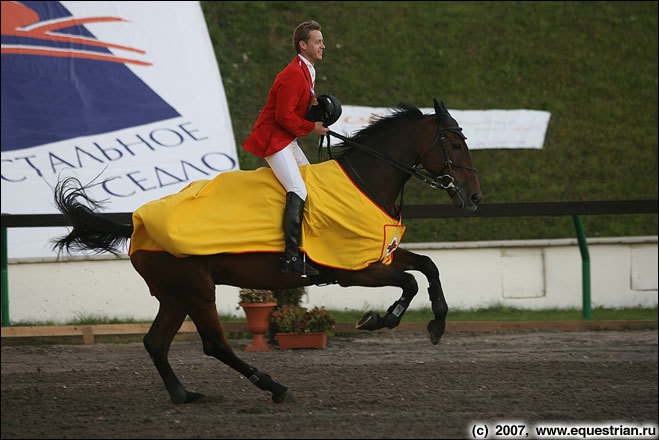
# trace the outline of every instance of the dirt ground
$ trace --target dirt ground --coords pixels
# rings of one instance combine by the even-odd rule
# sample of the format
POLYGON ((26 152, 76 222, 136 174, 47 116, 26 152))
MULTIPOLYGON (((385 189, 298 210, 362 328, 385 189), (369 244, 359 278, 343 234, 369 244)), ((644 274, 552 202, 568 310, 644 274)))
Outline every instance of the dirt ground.
POLYGON ((534 438, 531 427, 547 423, 578 425, 603 423, 656 426, 658 406, 658 331, 641 331, 466 333, 447 334, 439 345, 433 347, 424 333, 396 332, 330 337, 327 348, 249 353, 242 350, 250 341, 243 339, 230 341, 242 358, 292 389, 298 402, 278 405, 244 378, 215 359, 203 355, 200 342, 174 342, 170 354, 171 365, 188 389, 208 396, 197 403, 174 406, 141 343, 2 347, 1 418, 2 438, 472 438, 474 425, 494 427, 498 424, 525 424, 525 438, 534 438))

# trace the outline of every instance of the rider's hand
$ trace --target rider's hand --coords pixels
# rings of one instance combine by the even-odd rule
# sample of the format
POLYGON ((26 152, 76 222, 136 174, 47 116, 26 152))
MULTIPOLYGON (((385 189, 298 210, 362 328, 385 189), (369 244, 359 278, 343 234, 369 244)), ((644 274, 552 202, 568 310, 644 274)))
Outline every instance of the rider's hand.
POLYGON ((324 126, 322 121, 317 121, 314 128, 311 132, 311 134, 316 134, 314 135, 323 136, 328 134, 329 128, 328 128, 324 126))

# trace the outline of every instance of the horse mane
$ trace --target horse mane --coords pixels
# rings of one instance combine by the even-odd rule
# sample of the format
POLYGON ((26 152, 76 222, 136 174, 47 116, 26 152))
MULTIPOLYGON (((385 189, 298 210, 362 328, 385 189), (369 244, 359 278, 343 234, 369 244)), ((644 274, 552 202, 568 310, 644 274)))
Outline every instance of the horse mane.
MULTIPOLYGON (((390 115, 378 117, 366 126, 350 137, 347 138, 354 142, 369 146, 386 134, 392 129, 403 123, 411 121, 417 121, 423 119, 424 115, 416 106, 402 102, 396 106, 389 108, 394 112, 390 115)), ((350 149, 350 145, 338 144, 346 150, 350 149)))

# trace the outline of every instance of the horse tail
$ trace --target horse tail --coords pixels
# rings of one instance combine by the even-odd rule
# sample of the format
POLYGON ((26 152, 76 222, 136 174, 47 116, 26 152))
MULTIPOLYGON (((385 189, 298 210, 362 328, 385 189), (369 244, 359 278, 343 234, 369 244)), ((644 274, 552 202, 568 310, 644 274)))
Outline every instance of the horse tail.
POLYGON ((53 240, 53 248, 60 255, 65 251, 70 254, 74 251, 92 251, 96 253, 109 252, 115 255, 120 254, 120 249, 125 246, 133 231, 133 225, 120 223, 109 219, 96 211, 101 208, 103 203, 92 199, 87 193, 88 186, 82 185, 80 181, 73 177, 69 177, 57 183, 54 192, 55 203, 59 211, 63 214, 73 227, 69 234, 53 240))

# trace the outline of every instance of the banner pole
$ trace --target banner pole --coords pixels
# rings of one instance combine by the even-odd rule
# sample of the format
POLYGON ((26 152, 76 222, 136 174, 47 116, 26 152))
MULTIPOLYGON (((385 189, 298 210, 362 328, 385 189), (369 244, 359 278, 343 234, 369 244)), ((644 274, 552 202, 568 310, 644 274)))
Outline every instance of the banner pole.
POLYGON ((1 246, 2 250, 1 255, 1 280, 2 284, 1 286, 2 290, 1 294, 2 322, 1 326, 4 327, 10 326, 9 313, 8 284, 8 270, 7 247, 7 228, 3 227, 2 228, 1 238, 2 242, 1 246))

